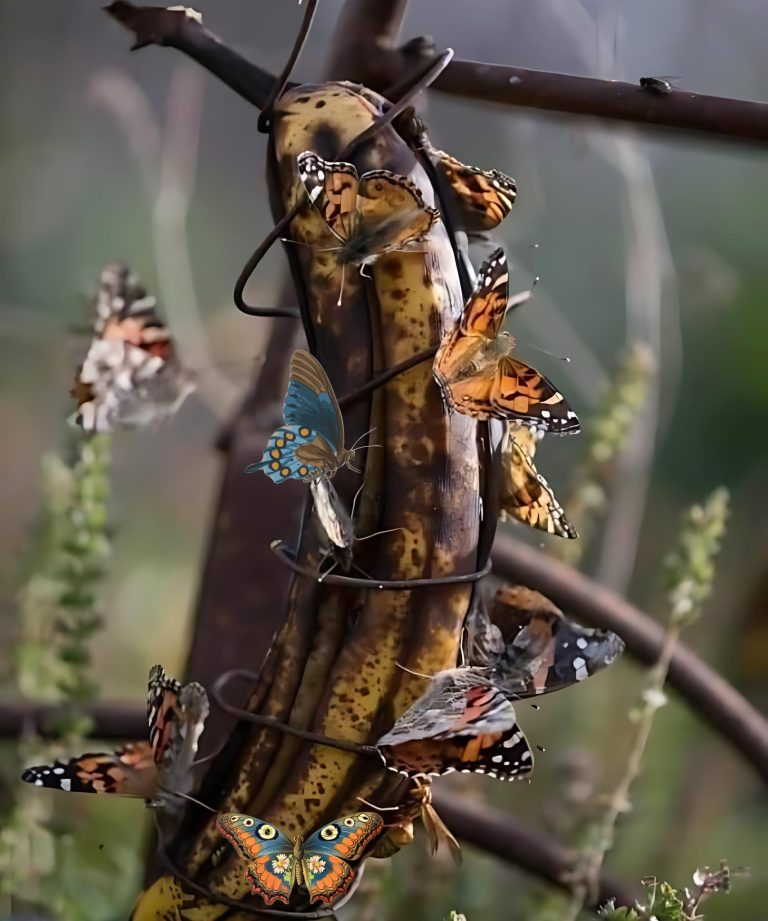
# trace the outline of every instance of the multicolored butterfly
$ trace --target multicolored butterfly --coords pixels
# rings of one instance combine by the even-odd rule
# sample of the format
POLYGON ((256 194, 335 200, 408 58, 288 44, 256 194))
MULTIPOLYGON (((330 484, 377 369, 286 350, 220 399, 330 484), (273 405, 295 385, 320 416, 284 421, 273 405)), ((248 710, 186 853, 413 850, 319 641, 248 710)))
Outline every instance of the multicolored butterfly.
POLYGON ((331 822, 309 836, 305 842, 299 837, 293 842, 275 826, 257 818, 241 814, 220 814, 217 820, 217 828, 247 862, 245 875, 254 893, 260 895, 267 905, 277 902, 288 903, 295 886, 302 886, 309 892, 310 901, 330 905, 348 890, 357 875, 357 868, 368 847, 383 833, 385 826, 382 817, 372 812, 359 812, 331 822))
POLYGON ((500 688, 496 686, 486 670, 478 668, 457 668, 441 672, 431 678, 427 690, 396 722, 391 730, 376 741, 376 745, 387 767, 412 778, 446 774, 451 772, 480 773, 503 780, 521 779, 533 770, 533 756, 523 733, 517 724, 514 708, 500 688))
POLYGON ((123 263, 109 263, 102 272, 94 325, 94 337, 85 358, 76 375, 72 394, 79 405, 73 420, 88 432, 108 432, 120 427, 143 427, 157 422, 175 413, 195 386, 191 376, 181 368, 169 331, 157 317, 154 298, 148 296, 134 274, 123 263))
POLYGON ((472 665, 489 669, 490 678, 507 695, 518 698, 525 698, 559 690, 582 681, 613 662, 623 650, 624 642, 612 631, 582 627, 569 619, 546 597, 525 587, 515 585, 502 587, 497 593, 488 613, 481 604, 473 609, 467 628, 469 639, 469 660, 472 665))
POLYGON ((540 373, 512 356, 516 340, 501 329, 506 311, 528 300, 531 292, 524 292, 510 300, 508 290, 509 276, 504 251, 498 248, 481 267, 475 287, 467 302, 459 325, 443 337, 435 359, 433 371, 447 404, 457 411, 481 419, 495 417, 522 422, 537 430, 557 434, 572 434, 579 432, 579 421, 562 394, 540 373))
POLYGON ((252 473, 261 470, 277 484, 290 479, 298 479, 308 482, 322 478, 330 479, 343 464, 355 469, 352 465, 356 449, 345 450, 343 418, 332 385, 320 362, 305 350, 296 350, 291 358, 288 388, 283 408, 285 425, 272 433, 261 461, 246 467, 246 473, 252 473))
POLYGON ((125 745, 113 752, 87 753, 69 761, 31 767, 20 778, 27 783, 73 792, 117 794, 144 798, 149 805, 168 810, 178 807, 184 794, 188 794, 193 786, 192 765, 196 756, 199 741, 209 710, 208 698, 204 689, 197 683, 182 684, 167 676, 161 665, 154 665, 149 673, 147 710, 148 714, 149 740, 125 745))
POLYGON ((422 146, 445 178, 446 183, 452 194, 458 223, 461 229, 469 233, 484 232, 495 228, 509 215, 516 198, 517 192, 515 180, 497 169, 485 171, 477 167, 467 165, 444 151, 434 148, 424 133, 421 140, 422 146))
POLYGON ((548 483, 535 467, 533 457, 542 433, 533 431, 528 425, 509 422, 501 446, 501 493, 500 498, 501 520, 513 519, 527 525, 560 537, 574 539, 578 537, 578 533, 568 520, 548 483))
POLYGON ((367 265, 386 253, 417 249, 439 218, 439 211, 425 206, 420 190, 408 179, 385 170, 373 170, 359 176, 353 164, 345 162, 328 162, 309 150, 297 157, 299 176, 313 204, 340 245, 333 251, 339 264, 367 265))

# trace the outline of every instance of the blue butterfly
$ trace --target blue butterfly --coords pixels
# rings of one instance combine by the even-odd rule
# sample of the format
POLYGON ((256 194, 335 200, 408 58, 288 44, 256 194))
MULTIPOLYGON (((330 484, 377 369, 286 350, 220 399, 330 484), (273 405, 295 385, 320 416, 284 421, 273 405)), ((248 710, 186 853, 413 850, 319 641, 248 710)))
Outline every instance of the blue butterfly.
POLYGON ((352 467, 355 451, 345 449, 343 421, 338 403, 328 376, 317 359, 305 350, 296 350, 291 358, 288 388, 283 409, 285 425, 272 434, 261 461, 245 468, 247 473, 262 471, 277 484, 293 478, 309 482, 323 478, 330 479, 343 464, 352 467))

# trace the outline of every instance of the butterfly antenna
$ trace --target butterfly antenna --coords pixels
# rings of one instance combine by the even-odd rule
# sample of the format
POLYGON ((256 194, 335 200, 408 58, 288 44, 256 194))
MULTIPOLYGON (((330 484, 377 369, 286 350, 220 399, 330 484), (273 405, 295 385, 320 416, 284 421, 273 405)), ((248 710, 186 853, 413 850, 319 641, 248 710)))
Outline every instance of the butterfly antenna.
POLYGON ((341 281, 337 303, 337 307, 341 307, 342 303, 344 287, 346 264, 342 262, 341 269, 341 281))
POLYGON ((565 363, 571 363, 571 358, 567 356, 562 356, 537 346, 529 346, 530 348, 555 358, 565 363))
POLYGON ((395 663, 397 667, 408 673, 421 678, 429 680, 432 680, 433 676, 414 671, 403 665, 399 663, 395 663))
POLYGON ((393 806, 383 807, 375 804, 369 801, 362 797, 359 796, 355 798, 360 802, 369 807, 379 812, 388 811, 396 811, 400 809, 400 806, 393 806))
MULTIPOLYGON (((332 573, 334 569, 336 569, 338 564, 335 560, 330 568, 318 577, 318 583, 322 583, 326 577, 332 573)), ((325 559, 327 559, 330 554, 330 552, 326 554, 325 559)), ((319 565, 322 565, 323 560, 319 565)))
POLYGON ((201 801, 190 795, 179 791, 171 790, 161 787, 158 788, 162 790, 170 795, 187 800, 196 804, 210 812, 216 814, 217 810, 214 809, 201 801))
POLYGON ((367 436, 374 432, 376 429, 373 427, 367 431, 362 434, 353 444, 350 449, 352 451, 356 449, 360 441, 361 441, 367 436))
POLYGON ((396 527, 394 528, 384 529, 373 533, 361 538, 356 538, 356 542, 361 542, 384 534, 391 533, 398 531, 403 531, 407 530, 403 527, 396 527))
POLYGON ((358 500, 365 486, 365 482, 363 482, 358 489, 355 494, 351 508, 350 517, 351 520, 354 521, 356 506, 358 500))

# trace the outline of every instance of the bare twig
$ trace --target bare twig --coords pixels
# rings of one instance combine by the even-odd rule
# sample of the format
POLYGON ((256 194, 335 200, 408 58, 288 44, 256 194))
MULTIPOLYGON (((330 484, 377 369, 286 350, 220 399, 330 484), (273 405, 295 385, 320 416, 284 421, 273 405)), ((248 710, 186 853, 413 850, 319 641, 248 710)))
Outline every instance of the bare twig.
MULTIPOLYGON (((597 118, 623 121, 646 127, 694 131, 725 139, 768 143, 768 104, 702 95, 679 90, 664 96, 655 96, 634 84, 537 71, 509 66, 470 61, 454 60, 435 84, 435 88, 448 94, 504 104, 597 118)), ((153 43, 173 47, 188 55, 257 107, 264 105, 274 82, 273 76, 246 61, 197 22, 186 17, 172 19, 173 12, 151 7, 138 7, 126 2, 115 2, 106 11, 123 24, 137 39, 135 47, 153 43)), ((398 74, 403 70, 403 52, 392 49, 392 61, 380 70, 398 74)), ((370 8, 391 6, 370 1, 370 8)), ((364 46, 370 51, 370 45, 360 40, 358 50, 364 46)), ((399 9, 402 2, 393 0, 393 9, 399 9)))
POLYGON ((104 8, 106 12, 135 36, 133 51, 151 44, 165 45, 180 50, 217 77, 246 100, 259 108, 263 107, 269 96, 275 78, 265 70, 247 61, 203 27, 202 23, 182 10, 173 10, 155 6, 137 6, 123 0, 117 0, 104 8))
POLYGON ((666 128, 703 133, 724 139, 762 143, 768 142, 768 104, 698 94, 674 89, 669 95, 655 96, 635 84, 582 77, 472 61, 454 60, 435 85, 435 89, 448 94, 514 106, 528 107, 561 113, 634 123, 645 127, 666 128))
MULTIPOLYGON (((663 645, 664 631, 657 623, 621 597, 563 563, 506 535, 499 535, 494 546, 493 559, 496 574, 544 593, 565 610, 593 626, 616 631, 626 643, 628 653, 641 662, 652 664, 658 659, 663 645)), ((669 682, 686 700, 690 706, 746 757, 762 776, 768 780, 768 720, 725 680, 685 647, 678 646, 672 655, 669 672, 669 682)))

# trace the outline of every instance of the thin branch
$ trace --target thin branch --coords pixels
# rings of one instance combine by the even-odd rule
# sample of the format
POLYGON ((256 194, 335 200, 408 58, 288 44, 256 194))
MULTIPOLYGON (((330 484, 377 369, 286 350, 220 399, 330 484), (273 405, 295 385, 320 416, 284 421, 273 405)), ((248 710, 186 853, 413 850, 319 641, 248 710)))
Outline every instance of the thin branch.
MULTIPOLYGON (((147 732, 147 720, 146 709, 134 703, 108 702, 97 702, 83 705, 80 709, 88 718, 90 725, 88 737, 104 740, 125 740, 146 738, 147 732)), ((0 703, 0 738, 16 738, 33 731, 44 737, 60 737, 60 733, 54 726, 63 709, 61 705, 32 703, 24 701, 9 703, 0 703)))
POLYGON ((448 94, 512 106, 528 107, 561 113, 630 122, 638 125, 692 131, 729 139, 762 143, 768 142, 768 104, 699 94, 677 89, 666 95, 655 95, 635 84, 582 77, 472 61, 454 60, 435 84, 435 89, 448 94))
MULTIPOLYGON (((592 626, 615 631, 625 641, 628 653, 645 664, 654 664, 660 655, 664 640, 664 631, 662 627, 627 601, 574 569, 544 553, 521 543, 505 534, 498 537, 494 546, 493 557, 495 574, 542 592, 567 611, 592 626)), ((669 683, 719 734, 741 752, 763 777, 768 779, 768 720, 724 679, 687 648, 678 645, 672 656, 669 672, 669 683)))
MULTIPOLYGON (((490 808, 472 799, 436 790, 433 795, 436 809, 451 831, 461 840, 518 866, 560 888, 569 892, 573 891, 571 881, 576 861, 576 855, 556 840, 513 816, 490 808)), ((603 874, 600 878, 599 890, 595 906, 613 898, 619 905, 632 905, 641 893, 609 874, 603 874)))
MULTIPOLYGON (((736 141, 768 142, 768 104, 697 94, 676 89, 664 96, 652 94, 637 85, 472 61, 454 60, 435 83, 435 89, 448 94, 503 104, 633 123, 640 126, 693 131, 736 141)), ((187 14, 155 7, 138 7, 122 0, 106 6, 106 11, 135 35, 134 48, 155 44, 173 47, 191 57, 248 101, 261 109, 268 97, 275 78, 267 72, 248 62, 187 14)), ((367 70, 389 74, 401 74, 405 67, 413 64, 413 51, 380 48, 375 42, 357 39, 355 52, 367 51, 378 59, 375 69, 369 56, 367 70)), ((398 10, 402 5, 400 0, 380 4, 398 10)), ((367 84, 376 84, 376 79, 367 79, 367 84)), ((370 0, 370 8, 380 5, 370 0)))
POLYGON ((172 47, 183 52, 221 80, 243 98, 257 107, 262 108, 270 94, 275 78, 265 70, 247 61, 233 50, 225 45, 196 19, 184 10, 174 10, 148 6, 137 6, 123 0, 118 0, 104 8, 106 12, 133 34, 135 39, 132 49, 137 50, 151 44, 172 47))

